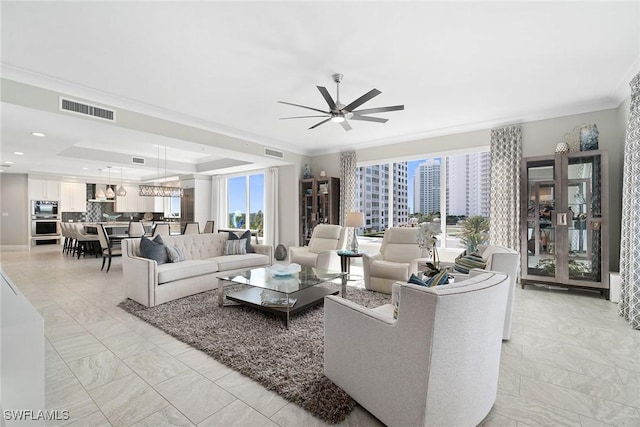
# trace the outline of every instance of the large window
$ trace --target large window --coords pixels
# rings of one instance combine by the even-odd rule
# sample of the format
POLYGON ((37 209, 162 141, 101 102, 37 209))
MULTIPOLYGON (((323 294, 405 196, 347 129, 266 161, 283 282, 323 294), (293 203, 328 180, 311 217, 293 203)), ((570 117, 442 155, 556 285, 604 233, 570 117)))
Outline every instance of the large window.
POLYGON ((237 176, 227 178, 227 192, 228 196, 227 205, 228 218, 226 227, 231 228, 248 229, 257 230, 259 237, 263 235, 264 186, 264 173, 256 174, 237 176))
POLYGON ((418 159, 409 161, 372 165, 359 167, 357 173, 357 197, 359 210, 365 213, 365 222, 364 235, 371 237, 381 237, 388 226, 410 226, 417 223, 436 220, 441 222, 443 232, 438 241, 438 247, 464 247, 465 228, 471 221, 464 221, 472 217, 480 217, 487 219, 489 215, 489 194, 490 158, 488 152, 474 153, 418 159))

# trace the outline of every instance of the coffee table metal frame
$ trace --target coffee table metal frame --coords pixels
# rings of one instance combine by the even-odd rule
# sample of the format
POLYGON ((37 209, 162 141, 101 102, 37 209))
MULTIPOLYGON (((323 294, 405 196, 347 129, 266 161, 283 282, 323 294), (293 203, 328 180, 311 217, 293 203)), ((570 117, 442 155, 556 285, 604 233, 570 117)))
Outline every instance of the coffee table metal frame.
POLYGON ((241 304, 250 306, 260 310, 284 316, 287 328, 289 324, 291 315, 304 309, 323 302, 324 296, 338 294, 337 290, 328 289, 317 285, 330 282, 337 279, 341 279, 341 295, 344 299, 346 295, 347 274, 343 272, 328 270, 305 266, 301 266, 301 271, 292 275, 276 277, 270 275, 266 268, 255 268, 225 274, 218 276, 218 306, 233 305, 237 304, 225 304, 225 299, 241 304), (292 298, 296 299, 294 306, 271 306, 262 304, 262 295, 263 291, 268 291, 273 295, 280 295, 288 301, 292 298), (228 294, 224 293, 224 286, 228 283, 249 285, 248 289, 228 294))

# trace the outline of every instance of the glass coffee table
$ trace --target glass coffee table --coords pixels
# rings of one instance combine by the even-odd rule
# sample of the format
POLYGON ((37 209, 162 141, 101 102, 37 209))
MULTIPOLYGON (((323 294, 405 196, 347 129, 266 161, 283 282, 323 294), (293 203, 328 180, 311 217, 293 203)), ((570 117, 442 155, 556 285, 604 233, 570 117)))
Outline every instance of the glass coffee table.
POLYGON ((288 275, 274 276, 265 268, 250 269, 218 276, 219 282, 218 294, 220 307, 224 305, 224 299, 248 306, 285 317, 286 326, 288 327, 291 315, 310 307, 322 303, 326 295, 337 295, 339 290, 317 286, 337 279, 341 279, 341 297, 346 297, 346 273, 342 272, 302 266, 300 272, 288 275), (224 289, 225 281, 235 284, 249 285, 249 288, 236 292, 225 294, 224 289))

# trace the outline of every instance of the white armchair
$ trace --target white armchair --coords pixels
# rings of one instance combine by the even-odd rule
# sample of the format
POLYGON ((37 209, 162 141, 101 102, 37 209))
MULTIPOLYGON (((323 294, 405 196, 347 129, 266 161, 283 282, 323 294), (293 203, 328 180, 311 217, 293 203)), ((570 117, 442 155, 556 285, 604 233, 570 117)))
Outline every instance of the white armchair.
POLYGON ((418 270, 418 262, 425 262, 431 259, 426 257, 427 252, 417 245, 417 236, 420 228, 400 227, 391 227, 386 230, 380 248, 380 253, 373 255, 363 253, 363 266, 365 289, 390 294, 392 285, 395 281, 407 281, 412 274, 416 274, 418 270))
POLYGON ((375 309, 367 309, 348 300, 333 296, 325 297, 324 306, 325 341, 324 346, 324 369, 325 375, 383 423, 390 426, 477 426, 488 414, 496 399, 500 361, 503 325, 509 284, 509 279, 503 273, 485 272, 463 282, 429 288, 399 282, 394 285, 394 293, 399 296, 397 320, 393 318, 393 305, 389 304, 375 309))
POLYGON ((520 263, 520 254, 516 251, 505 247, 494 245, 480 245, 478 249, 480 254, 486 262, 485 270, 497 271, 507 274, 510 282, 506 313, 504 321, 504 325, 503 340, 509 340, 511 335, 512 313, 512 308, 516 284, 520 263))
POLYGON ((289 261, 292 263, 325 269, 340 270, 340 265, 339 258, 336 251, 344 248, 345 242, 345 228, 339 225, 319 224, 314 229, 308 246, 302 247, 289 247, 289 261))

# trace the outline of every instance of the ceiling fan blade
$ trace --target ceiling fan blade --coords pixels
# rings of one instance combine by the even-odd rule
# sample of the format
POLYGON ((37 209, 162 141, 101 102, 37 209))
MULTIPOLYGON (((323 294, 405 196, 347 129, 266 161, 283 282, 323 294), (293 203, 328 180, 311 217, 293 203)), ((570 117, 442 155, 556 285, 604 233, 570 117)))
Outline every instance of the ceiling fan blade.
POLYGON ((313 129, 331 120, 330 116, 329 118, 326 119, 316 124, 309 128, 307 129, 313 129))
POLYGON ((349 121, 345 120, 341 122, 340 123, 345 131, 350 131, 352 128, 348 122, 349 121))
POLYGON ((371 114, 376 113, 393 111, 404 110, 404 105, 395 105, 397 106, 393 106, 374 108, 366 109, 353 111, 351 112, 355 115, 371 114))
POLYGON ((329 106, 331 111, 336 109, 336 105, 334 101, 326 88, 321 86, 317 86, 318 89, 322 95, 329 106))
POLYGON ((389 120, 387 119, 375 117, 363 116, 353 115, 350 120, 357 120, 375 122, 381 123, 385 123, 389 120))
POLYGON ((286 117, 278 118, 281 120, 289 119, 308 118, 327 117, 326 115, 309 115, 307 116, 300 116, 286 117))
POLYGON ((311 110, 319 112, 326 114, 330 114, 330 112, 302 105, 283 101, 278 101, 276 102, 288 105, 295 106, 311 110))
POLYGON ((343 110, 345 110, 351 112, 356 108, 381 93, 380 91, 374 88, 370 91, 354 101, 343 108, 343 110))

